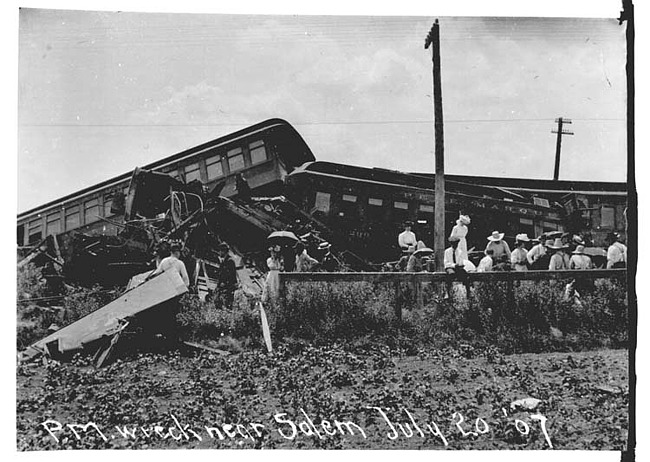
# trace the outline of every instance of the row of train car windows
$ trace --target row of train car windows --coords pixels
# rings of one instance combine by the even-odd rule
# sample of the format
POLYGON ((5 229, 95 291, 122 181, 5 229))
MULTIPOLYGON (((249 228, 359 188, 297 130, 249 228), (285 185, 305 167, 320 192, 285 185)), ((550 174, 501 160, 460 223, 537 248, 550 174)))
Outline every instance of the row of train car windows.
MULTIPOLYGON (((44 231, 41 218, 30 221, 26 226, 29 244, 37 243, 46 235, 59 233, 77 228, 82 225, 81 216, 83 212, 83 224, 90 224, 104 217, 111 216, 112 194, 104 195, 101 205, 98 198, 90 199, 79 205, 68 206, 64 211, 63 218, 60 211, 52 212, 46 215, 44 231)), ((205 161, 206 181, 210 181, 225 175, 224 166, 225 161, 230 173, 246 168, 248 162, 245 157, 243 148, 239 147, 230 150, 224 155, 216 154, 183 167, 185 182, 202 179, 200 162, 205 161)), ((248 144, 248 150, 251 166, 262 163, 268 159, 267 151, 262 139, 248 144)), ((178 166, 165 172, 177 178, 180 178, 178 166)), ((126 195, 128 187, 122 191, 126 195)))
MULTIPOLYGON (((71 205, 53 212, 50 212, 45 215, 45 228, 43 231, 43 221, 40 217, 31 221, 26 224, 27 232, 27 244, 33 244, 39 242, 45 235, 56 234, 74 229, 81 226, 81 215, 83 211, 83 222, 85 226, 99 220, 103 217, 108 217, 112 215, 111 211, 114 195, 112 193, 103 195, 103 200, 101 204, 99 198, 95 198, 87 200, 81 204, 71 205)), ((128 188, 123 188, 122 193, 126 194, 128 188)))
MULTIPOLYGON (((246 160, 244 149, 239 147, 229 150, 225 155, 215 154, 187 165, 182 168, 185 182, 190 182, 196 180, 208 182, 226 175, 224 166, 227 166, 228 172, 231 173, 241 170, 249 166, 253 166, 262 163, 268 159, 267 152, 262 139, 248 144, 248 150, 250 161, 246 160), (202 178, 201 167, 201 162, 205 162, 205 178, 202 178)), ((174 167, 163 171, 176 178, 181 179, 178 168, 174 167)))
MULTIPOLYGON (((323 192, 316 192, 315 205, 316 210, 326 213, 330 212, 331 198, 331 194, 323 192)), ((410 205, 406 202, 400 201, 393 201, 392 204, 395 209, 408 210, 410 205)), ((384 199, 371 197, 367 201, 368 205, 379 206, 384 206, 384 199)), ((356 203, 358 198, 357 195, 343 194, 341 198, 343 202, 356 203)), ((429 204, 419 204, 419 211, 423 212, 432 213, 434 212, 434 206, 429 204)))

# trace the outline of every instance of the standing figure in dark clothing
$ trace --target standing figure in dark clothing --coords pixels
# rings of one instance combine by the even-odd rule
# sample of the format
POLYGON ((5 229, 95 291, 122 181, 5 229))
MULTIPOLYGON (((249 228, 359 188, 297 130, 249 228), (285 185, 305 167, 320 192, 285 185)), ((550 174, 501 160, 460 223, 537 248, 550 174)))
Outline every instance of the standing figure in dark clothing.
POLYGON ((324 242, 319 245, 319 250, 325 251, 325 255, 323 257, 321 261, 321 268, 326 272, 335 272, 339 271, 340 263, 336 257, 331 253, 331 244, 324 242))
POLYGON ((230 249, 227 243, 223 242, 218 245, 217 250, 220 265, 217 279, 216 298, 216 304, 217 308, 226 309, 231 309, 234 298, 234 292, 237 286, 237 277, 235 264, 229 253, 230 249))
POLYGON ((284 264, 284 272, 293 272, 295 267, 296 254, 292 246, 287 245, 282 247, 280 254, 283 260, 284 264))
POLYGON ((246 202, 251 199, 251 189, 248 183, 242 173, 237 173, 235 180, 235 184, 239 199, 246 202))

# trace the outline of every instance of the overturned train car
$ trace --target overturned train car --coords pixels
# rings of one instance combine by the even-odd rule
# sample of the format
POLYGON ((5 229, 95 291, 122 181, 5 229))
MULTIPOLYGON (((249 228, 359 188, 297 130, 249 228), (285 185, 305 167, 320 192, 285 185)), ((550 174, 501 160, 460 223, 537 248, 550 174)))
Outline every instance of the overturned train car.
MULTIPOLYGON (((550 231, 562 231, 582 235, 593 246, 605 247, 607 234, 616 230, 625 238, 627 193, 625 183, 561 181, 496 178, 454 175, 445 175, 445 231, 448 236, 460 213, 470 215, 472 220, 468 237, 468 247, 482 251, 486 245, 486 237, 496 230, 506 233, 506 239, 512 244, 517 233, 527 233, 531 238, 550 231)), ((317 161, 307 163, 287 176, 287 197, 340 234, 340 240, 345 241, 361 256, 375 262, 395 260, 400 253, 396 240, 405 220, 413 221, 415 235, 429 245, 433 244, 434 190, 434 174, 410 173, 317 161)))
MULTIPOLYGON (((17 230, 18 259, 22 260, 44 246, 49 248, 44 260, 58 269, 61 265, 67 278, 86 284, 100 282, 105 285, 124 285, 130 276, 151 266, 152 245, 162 233, 168 233, 180 224, 179 220, 188 218, 189 212, 202 208, 210 194, 226 198, 241 195, 242 183, 246 186, 248 195, 275 196, 283 192, 284 179, 294 168, 315 159, 306 143, 290 124, 280 119, 270 119, 171 156, 35 208, 18 215, 17 230)), ((43 262, 44 256, 40 255, 34 259, 43 262)))

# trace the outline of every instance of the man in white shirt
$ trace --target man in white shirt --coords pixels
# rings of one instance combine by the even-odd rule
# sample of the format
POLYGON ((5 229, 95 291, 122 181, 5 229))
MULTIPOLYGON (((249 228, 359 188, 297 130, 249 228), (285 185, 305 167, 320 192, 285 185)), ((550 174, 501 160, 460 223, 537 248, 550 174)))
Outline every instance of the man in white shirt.
POLYGON ((548 250, 552 253, 549 263, 548 269, 551 271, 565 270, 568 269, 566 265, 565 259, 565 255, 564 251, 568 248, 568 245, 563 244, 561 238, 556 238, 552 246, 547 246, 548 250))
POLYGON ((619 241, 620 237, 619 233, 613 233, 608 240, 611 244, 608 249, 607 254, 607 269, 618 268, 626 268, 627 260, 627 248, 624 244, 619 241))
POLYGON ((529 264, 532 269, 547 269, 539 266, 543 266, 537 263, 540 258, 546 255, 547 251, 545 245, 545 235, 541 235, 539 238, 539 243, 533 246, 527 254, 527 259, 529 264))
POLYGON ((444 251, 444 268, 447 275, 446 280, 446 294, 444 298, 448 299, 451 295, 452 286, 454 279, 463 282, 467 290, 467 294, 470 295, 470 289, 465 266, 465 262, 462 258, 462 252, 459 246, 460 238, 453 236, 449 238, 449 240, 451 246, 444 251))
POLYGON ((407 220, 404 224, 404 231, 398 235, 398 243, 402 251, 405 252, 411 253, 416 250, 417 242, 416 235, 411 230, 413 222, 407 220))
MULTIPOLYGON (((175 302, 171 304, 166 304, 165 310, 158 310, 147 327, 158 333, 155 336, 162 339, 172 346, 178 341, 178 327, 176 319, 179 309, 179 304, 175 302)), ((176 272, 182 279, 185 285, 189 288, 190 283, 187 271, 184 263, 180 260, 181 252, 181 246, 175 243, 170 246, 171 255, 163 258, 157 268, 146 278, 147 280, 157 275, 167 271, 176 272)))
POLYGON ((527 263, 528 261, 527 256, 528 252, 525 247, 526 243, 530 241, 526 233, 517 234, 516 238, 515 249, 511 253, 511 262, 512 268, 516 271, 528 271, 527 263))
POLYGON ((570 258, 569 269, 582 270, 587 270, 592 268, 592 263, 590 257, 584 254, 585 245, 578 245, 570 258))
POLYGON ((162 259, 159 265, 147 279, 167 271, 176 271, 182 279, 185 285, 189 288, 190 283, 188 274, 184 263, 180 260, 181 252, 180 244, 172 244, 170 248, 171 255, 162 259))

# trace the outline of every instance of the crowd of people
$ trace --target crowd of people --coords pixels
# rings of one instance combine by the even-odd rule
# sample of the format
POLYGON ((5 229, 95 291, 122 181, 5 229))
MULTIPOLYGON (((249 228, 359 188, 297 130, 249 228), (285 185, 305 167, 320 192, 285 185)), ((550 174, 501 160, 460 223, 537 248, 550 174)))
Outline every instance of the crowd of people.
MULTIPOLYGON (((467 246, 467 237, 471 220, 469 216, 461 214, 448 237, 449 246, 444 252, 444 271, 449 276, 446 286, 450 287, 453 280, 465 282, 467 273, 472 272, 546 270, 586 270, 594 268, 593 260, 585 252, 586 243, 581 236, 556 231, 544 233, 533 240, 525 233, 516 234, 513 250, 504 239, 506 233, 494 231, 486 237, 487 243, 482 257, 476 266, 470 259, 467 246)), ((304 243, 299 239, 289 245, 272 245, 268 248, 269 256, 266 261, 267 271, 262 297, 263 302, 277 299, 279 291, 279 272, 341 271, 341 263, 332 252, 332 246, 327 242, 321 242, 316 249, 316 258, 310 255, 304 243)), ((385 264, 383 270, 415 272, 435 270, 431 257, 435 252, 417 238, 412 229, 413 223, 407 220, 397 240, 402 253, 401 258, 393 265, 385 264)), ((216 305, 223 308, 231 308, 237 283, 236 265, 231 257, 229 245, 222 241, 217 249, 219 267, 216 288, 213 295, 216 305)), ((181 257, 181 244, 173 244, 169 246, 160 245, 156 250, 156 268, 148 278, 166 271, 176 271, 188 288, 190 283, 187 271, 181 257)), ((627 264, 627 249, 617 233, 611 233, 608 244, 606 268, 625 268, 627 264)))
MULTIPOLYGON (((586 270, 596 268, 590 256, 585 253, 586 244, 582 236, 558 231, 543 233, 539 237, 532 239, 525 233, 516 234, 513 250, 504 239, 506 233, 494 231, 486 237, 487 243, 481 259, 476 267, 469 259, 466 237, 471 220, 469 216, 461 214, 452 230, 448 239, 449 245, 444 254, 444 267, 446 272, 470 272, 547 270, 586 270)), ((412 229, 413 223, 407 220, 404 224, 404 231, 398 235, 398 244, 402 252, 400 260, 393 266, 384 269, 399 271, 434 271, 429 257, 435 252, 418 239, 412 229)), ((608 238, 608 244, 606 268, 625 268, 627 264, 627 247, 622 243, 618 233, 611 233, 608 238)))

